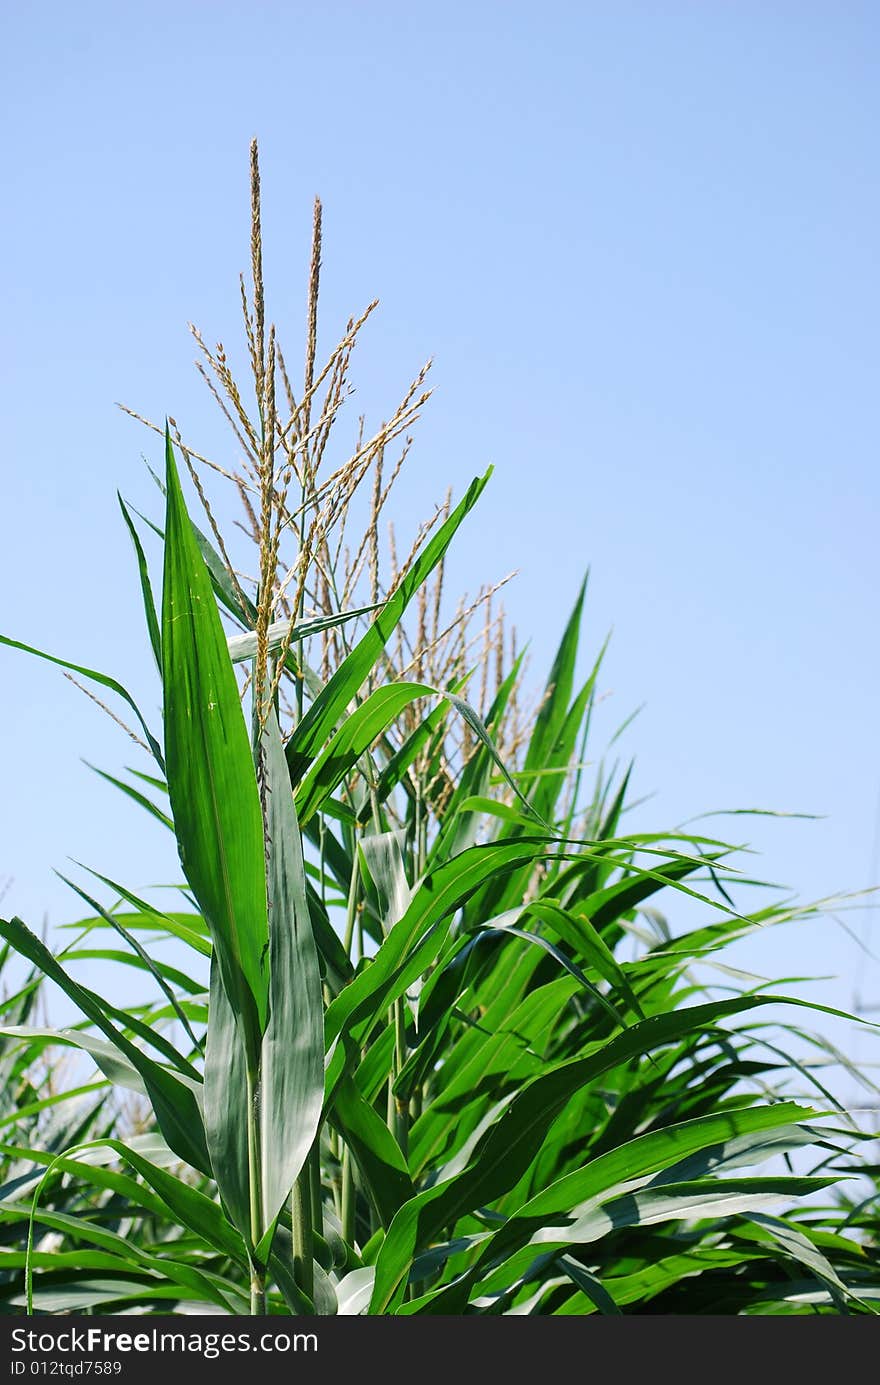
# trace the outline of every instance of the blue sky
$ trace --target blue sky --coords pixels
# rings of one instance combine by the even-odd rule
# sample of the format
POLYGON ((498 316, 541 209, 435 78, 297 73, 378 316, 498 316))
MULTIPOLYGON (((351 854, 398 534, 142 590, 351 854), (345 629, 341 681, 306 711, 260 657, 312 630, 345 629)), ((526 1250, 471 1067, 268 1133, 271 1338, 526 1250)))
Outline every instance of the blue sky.
MULTIPOLYGON (((865 886, 878 877, 877 588, 878 159, 878 10, 872 3, 446 3, 152 3, 8 7, 3 23, 4 299, 0 385, 5 446, 0 584, 3 632, 116 674, 156 706, 131 554, 116 506, 116 487, 142 508, 156 505, 140 454, 158 457, 149 436, 113 408, 119 398, 156 418, 169 412, 219 451, 223 436, 191 363, 190 318, 213 340, 238 340, 237 275, 247 261, 247 143, 261 139, 270 307, 286 340, 300 343, 312 196, 325 202, 324 343, 330 346, 350 313, 381 297, 355 369, 359 407, 378 422, 426 356, 435 356, 435 386, 397 512, 402 530, 493 461, 492 488, 458 544, 449 580, 469 589, 518 567, 506 604, 531 645, 536 673, 546 665, 585 566, 592 565, 586 637, 592 649, 615 628, 606 668, 607 728, 646 702, 628 737, 646 825, 666 827, 707 809, 754 807, 825 814, 821 821, 732 820, 763 854, 756 869, 808 898, 865 886)), ((80 757, 109 769, 133 762, 122 736, 55 671, 0 650, 4 786, 0 875, 13 877, 3 906, 36 923, 75 917, 75 903, 51 872, 73 856, 138 888, 175 873, 163 835, 87 771, 80 757)), ((880 1005, 880 972, 831 921, 755 942, 744 962, 759 971, 831 974, 814 995, 849 1007, 855 990, 880 1005)), ((847 916, 865 939, 872 913, 847 916)))

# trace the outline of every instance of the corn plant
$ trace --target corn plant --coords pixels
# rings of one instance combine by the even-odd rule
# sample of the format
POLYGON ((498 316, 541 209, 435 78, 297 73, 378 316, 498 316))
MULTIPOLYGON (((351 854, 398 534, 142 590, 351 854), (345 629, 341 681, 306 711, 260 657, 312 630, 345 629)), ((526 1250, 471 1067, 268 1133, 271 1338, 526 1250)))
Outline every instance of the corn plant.
MULTIPOLYGON (((56 1036, 51 1029, 40 1030, 41 976, 33 972, 5 987, 0 1009, 4 1031, 0 1039, 0 1210, 0 1295, 14 1297, 26 1261, 31 1199, 48 1163, 61 1161, 43 1189, 44 1224, 61 1241, 79 1216, 87 1215, 97 1223, 116 1230, 128 1219, 128 1201, 117 1197, 111 1183, 99 1190, 91 1178, 85 1185, 62 1170, 64 1151, 75 1143, 111 1132, 118 1113, 109 1108, 109 1085, 105 1079, 80 1083, 62 1067, 46 1060, 56 1036)), ((8 944, 0 948, 0 976, 5 982, 11 959, 8 944)), ((57 1248, 51 1263, 56 1266, 60 1258, 57 1248)), ((78 1271, 83 1266, 77 1251, 78 1271)))
POLYGON ((630 773, 586 763, 603 656, 578 680, 584 589, 579 592, 541 695, 528 703, 525 664, 490 586, 445 616, 444 557, 490 480, 478 476, 456 505, 447 494, 400 563, 393 528, 385 551, 380 522, 427 394, 424 369, 376 432, 359 420, 353 450, 331 464, 355 343, 375 304, 351 323, 323 367, 316 362, 322 214, 316 204, 303 385, 297 394, 264 302, 257 149, 252 150, 252 285, 241 297, 255 404, 250 413, 222 345, 210 351, 197 331, 201 370, 235 434, 238 469, 199 454, 175 422, 148 425, 164 436, 161 516, 143 523, 120 498, 140 574, 148 636, 162 687, 162 730, 154 729, 116 679, 51 656, 76 678, 101 686, 126 704, 150 768, 104 776, 173 832, 184 877, 177 908, 161 907, 103 873, 73 887, 89 909, 58 956, 18 918, 0 921, 5 943, 76 1002, 84 1022, 61 1031, 4 1020, 5 1040, 27 1056, 51 1043, 83 1051, 111 1086, 133 1090, 147 1113, 143 1132, 82 1128, 59 1148, 33 1132, 27 1149, 30 1205, 0 1199, 0 1225, 28 1229, 24 1249, 2 1246, 8 1309, 326 1314, 873 1311, 880 1287, 853 1220, 802 1210, 842 1177, 833 1160, 856 1158, 862 1136, 810 1063, 787 1057, 777 1006, 805 1006, 724 967, 718 956, 731 940, 820 911, 777 899, 746 907, 756 885, 738 870, 732 845, 692 830, 626 833, 630 773), (72 977, 69 962, 98 959, 133 968, 154 987, 154 998, 123 1011, 72 977), (204 484, 208 471, 235 487, 258 569, 251 579, 234 562, 204 484), (705 921, 681 932, 656 908, 659 895, 698 903, 705 921), (51 1199, 68 1186, 95 1209, 74 1222, 51 1199), (161 545, 163 591, 156 601, 145 544, 161 545), (199 527, 183 498, 181 463, 205 512, 199 527))

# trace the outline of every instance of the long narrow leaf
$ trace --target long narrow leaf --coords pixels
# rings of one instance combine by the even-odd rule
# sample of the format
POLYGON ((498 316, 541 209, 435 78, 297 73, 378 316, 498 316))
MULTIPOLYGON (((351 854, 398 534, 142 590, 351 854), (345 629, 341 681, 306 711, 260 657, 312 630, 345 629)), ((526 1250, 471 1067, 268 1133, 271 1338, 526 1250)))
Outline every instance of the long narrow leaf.
POLYGON ((251 1063, 255 1064, 268 1015, 269 991, 268 930, 262 820, 256 777, 236 682, 210 580, 185 507, 170 439, 166 436, 166 519, 162 625, 163 676, 167 779, 181 861, 188 880, 211 929, 222 981, 234 1010, 251 1063))

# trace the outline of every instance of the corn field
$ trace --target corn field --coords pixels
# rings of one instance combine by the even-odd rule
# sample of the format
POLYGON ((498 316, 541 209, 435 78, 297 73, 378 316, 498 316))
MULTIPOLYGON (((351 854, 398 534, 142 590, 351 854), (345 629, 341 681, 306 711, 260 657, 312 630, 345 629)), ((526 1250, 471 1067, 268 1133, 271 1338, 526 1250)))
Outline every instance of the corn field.
POLYGON ((240 284, 249 383, 237 382, 225 350, 193 329, 202 376, 231 429, 234 464, 203 456, 177 423, 140 419, 163 448, 152 518, 119 499, 142 589, 145 626, 161 688, 162 726, 153 726, 115 679, 4 635, 5 658, 48 657, 110 710, 141 749, 142 767, 103 776, 173 833, 184 879, 157 904, 106 874, 83 871, 70 882, 80 913, 56 951, 20 918, 0 919, 5 990, 0 1012, 0 1301, 3 1313, 189 1313, 309 1315, 874 1314, 880 1301, 880 1199, 867 1136, 822 1078, 835 1055, 811 1027, 819 1010, 726 964, 725 948, 759 929, 789 927, 830 907, 782 901, 750 877, 734 844, 685 828, 627 833, 631 775, 592 744, 604 649, 580 677, 585 586, 572 596, 551 669, 536 685, 493 583, 458 601, 447 592, 445 555, 477 506, 492 508, 488 472, 457 499, 447 493, 411 541, 398 543, 389 504, 429 392, 425 366, 378 428, 360 420, 344 446, 352 355, 375 304, 353 320, 326 361, 317 356, 322 210, 316 203, 302 378, 290 369, 264 303, 258 152, 252 148, 251 276, 240 284), (124 1010, 76 978, 85 964, 136 979, 141 1000, 124 1010), (253 575, 236 564, 211 487, 234 500, 253 575), (81 1019, 54 1029, 41 998, 47 981, 64 991, 81 1019))

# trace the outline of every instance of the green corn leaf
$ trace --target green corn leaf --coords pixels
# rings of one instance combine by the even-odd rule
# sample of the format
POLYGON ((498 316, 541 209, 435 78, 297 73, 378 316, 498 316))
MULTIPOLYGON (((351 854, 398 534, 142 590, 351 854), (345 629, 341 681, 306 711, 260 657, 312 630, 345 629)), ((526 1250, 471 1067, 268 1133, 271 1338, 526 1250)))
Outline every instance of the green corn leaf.
POLYGON ((372 834, 361 839, 359 849, 364 878, 372 883, 377 893, 383 936, 387 937, 406 912, 412 899, 413 892, 407 879, 403 853, 403 839, 406 834, 398 830, 389 832, 372 834))
MULTIPOLYGON (((341 626, 380 609, 379 605, 375 604, 331 615, 304 619, 291 625, 291 621, 284 619, 270 624, 267 629, 268 648, 271 653, 280 648, 286 642, 290 645, 295 645, 315 635, 341 626)), ((243 634, 228 637, 227 646, 233 664, 254 658, 257 651, 257 631, 249 631, 243 634)))
POLYGON ((818 1114, 812 1110, 787 1101, 773 1105, 713 1114, 643 1134, 625 1142, 551 1184, 520 1207, 480 1254, 482 1264, 503 1258, 507 1253, 576 1207, 611 1196, 625 1186, 636 1187, 648 1179, 675 1168, 687 1177, 713 1167, 731 1169, 744 1161, 753 1164, 773 1153, 780 1153, 804 1141, 803 1124, 818 1114), (686 1163, 696 1153, 703 1156, 699 1167, 686 1163))
POLYGON ((168 790, 166 781, 153 775, 149 775, 130 766, 126 766, 126 771, 143 782, 149 785, 165 795, 167 797, 168 790))
POLYGON ((500 936, 514 936, 546 952, 584 988, 617 1026, 625 1028, 625 1022, 616 1008, 586 977, 580 967, 547 939, 540 935, 518 927, 512 923, 496 925, 486 925, 480 932, 493 932, 500 936))
MULTIPOLYGON (((120 1271, 123 1276, 139 1272, 144 1275, 144 1286, 149 1292, 163 1281, 169 1281, 188 1291, 184 1296, 215 1304, 227 1313, 247 1312, 247 1298, 237 1286, 165 1255, 154 1255, 144 1250, 135 1242, 80 1218, 38 1207, 37 1216, 39 1223, 78 1242, 84 1241, 104 1247, 116 1254, 83 1250, 79 1245, 75 1251, 34 1251, 29 1258, 26 1252, 0 1252, 0 1262, 7 1268, 26 1267, 56 1271, 65 1276, 69 1288, 74 1288, 80 1281, 79 1276, 71 1277, 70 1272, 98 1268, 120 1271)), ((126 1179, 126 1187, 134 1190, 134 1203, 139 1202, 139 1185, 126 1179)), ((36 1304, 43 1302, 39 1283, 35 1291, 36 1304)), ((27 1221, 30 1213, 23 1210, 18 1214, 19 1220, 27 1221)), ((92 1171, 88 1165, 78 1165, 88 1178, 92 1171)), ((167 1215, 165 1204, 157 1203, 159 1215, 167 1215)), ((115 1288, 107 1291, 111 1299, 119 1289, 115 1288)))
POLYGON ((413 1196, 413 1187, 406 1161, 391 1131, 361 1094, 354 1082, 349 1078, 340 1084, 335 1094, 332 1121, 334 1125, 352 1149, 383 1226, 389 1226, 396 1212, 413 1196))
POLYGON ((194 1033, 171 988, 160 971, 136 937, 126 929, 122 922, 73 882, 58 873, 60 879, 66 884, 103 918, 130 946, 144 966, 151 974, 170 1005, 195 1049, 201 1051, 201 1043, 194 1033))
POLYGON ((336 1287, 338 1306, 337 1311, 339 1316, 358 1316, 368 1307, 372 1291, 375 1272, 374 1266, 364 1266, 348 1272, 336 1287))
POLYGON ((269 1008, 269 943, 262 820, 257 783, 238 690, 210 580, 185 507, 170 439, 166 434, 166 518, 162 624, 163 678, 167 779, 181 861, 190 885, 211 930, 221 976, 251 1063, 255 1068, 269 1008))
POLYGON ((128 509, 120 493, 117 491, 118 502, 135 550, 149 637, 157 668, 161 674, 162 667, 161 644, 161 636, 146 558, 140 539, 128 509))
POLYGON ((263 1205, 266 1224, 272 1226, 301 1169, 318 1130, 324 1095, 324 1057, 323 1006, 319 967, 307 896, 301 839, 276 713, 269 711, 261 742, 267 786, 267 817, 271 959, 270 1020, 262 1042, 260 1104, 263 1156, 263 1205))
POLYGON ((588 1057, 571 1060, 527 1083, 475 1150, 470 1165, 448 1183, 420 1193, 398 1213, 385 1240, 377 1262, 377 1275, 371 1312, 384 1312, 399 1300, 411 1260, 418 1246, 433 1238, 442 1227, 466 1211, 492 1202, 514 1185, 538 1151, 550 1125, 576 1091, 630 1057, 716 1024, 717 1020, 743 1012, 758 1003, 771 1003, 771 998, 748 997, 712 1003, 652 1017, 629 1028, 588 1057))
POLYGON ((476 503, 491 474, 491 467, 483 477, 473 481, 462 500, 426 546, 367 631, 339 666, 297 727, 286 748, 286 753, 292 781, 296 786, 381 657, 387 643, 416 593, 443 557, 463 520, 476 503))
POLYGON ((572 1245, 588 1245, 629 1226, 650 1227, 671 1220, 685 1220, 689 1223, 710 1219, 727 1218, 761 1211, 780 1204, 787 1197, 802 1197, 826 1188, 832 1180, 790 1176, 786 1178, 703 1179, 681 1184, 670 1183, 657 1190, 645 1189, 606 1202, 587 1213, 571 1226, 547 1227, 535 1233, 529 1245, 511 1257, 503 1266, 480 1281, 481 1294, 496 1294, 528 1271, 537 1251, 544 1265, 552 1264, 559 1252, 572 1245))
POLYGON ((92 948, 75 946, 65 950, 64 956, 66 961, 107 961, 130 967, 135 970, 149 973, 164 980, 186 992, 188 997, 195 999, 204 995, 204 984, 181 970, 169 964, 150 957, 142 958, 137 952, 131 953, 111 948, 92 948))
POLYGON ((584 579, 553 663, 524 762, 525 771, 544 769, 551 763, 550 755, 568 716, 578 649, 581 619, 588 578, 588 574, 584 579))
MULTIPOLYGON (((366 969, 358 973, 328 1008, 325 1018, 325 1042, 328 1048, 344 1029, 353 1029, 360 1022, 367 1027, 400 996, 435 958, 442 947, 455 909, 488 878, 535 858, 536 844, 531 840, 474 847, 428 873, 419 883, 404 916, 391 931, 366 969)), ((345 1052, 337 1047, 327 1073, 327 1096, 345 1068, 345 1052)))
POLYGON ((0 1117, 0 1129, 15 1125, 49 1109, 69 1101, 75 1102, 82 1097, 106 1092, 107 1083, 100 1079, 82 1086, 70 1088, 32 1102, 21 1102, 10 1114, 0 1117))
POLYGON ((216 955, 211 962, 210 995, 205 1053, 203 1109, 207 1144, 212 1169, 227 1216, 246 1241, 250 1243, 251 1231, 248 1164, 248 1065, 246 1051, 232 1007, 221 980, 216 955))
MULTIPOLYGON (((37 1166, 25 1180, 29 1186, 39 1181, 50 1166, 59 1174, 63 1173, 91 1184, 102 1193, 108 1193, 156 1217, 162 1217, 167 1206, 148 1188, 129 1175, 103 1166, 108 1160, 101 1158, 102 1151, 92 1149, 85 1151, 81 1160, 70 1153, 57 1154, 53 1151, 0 1143, 0 1153, 7 1157, 20 1159, 37 1166)), ((0 1189, 2 1216, 31 1219, 32 1211, 28 1195, 28 1209, 24 1211, 22 1195, 7 1184, 0 1189), (13 1203, 12 1198, 21 1199, 13 1203)), ((37 1207, 37 1219, 43 1221, 47 1214, 46 1207, 37 1207)))
POLYGON ((147 741, 150 750, 163 772, 165 768, 161 747, 149 728, 134 700, 124 687, 116 680, 99 672, 59 658, 19 641, 0 635, 0 644, 26 652, 60 667, 70 670, 112 691, 124 701, 134 713, 147 741))
MULTIPOLYGON (((418 699, 437 696, 446 700, 471 728, 528 812, 529 804, 504 765, 483 722, 470 705, 450 690, 437 689, 425 684, 401 682, 379 687, 351 714, 314 761, 297 789, 297 812, 305 824, 322 806, 337 786, 381 733, 389 727, 405 707, 418 699)), ((547 826, 540 817, 537 826, 547 826)))
POLYGON ((564 1255, 560 1260, 560 1266, 572 1281, 595 1305, 599 1312, 604 1315, 620 1315, 621 1311, 614 1299, 599 1279, 570 1257, 564 1255))
POLYGON ((494 817, 504 822, 509 822, 530 829, 534 829, 534 819, 526 816, 511 805, 480 795, 472 795, 463 800, 457 809, 461 813, 476 813, 494 817))
MULTIPOLYGON (((485 794, 489 787, 492 763, 485 744, 481 744, 463 768, 439 825, 437 835, 429 854, 429 864, 434 864, 457 855, 476 843, 478 819, 462 812, 462 804, 470 797, 485 794)), ((492 734, 504 715, 521 675, 524 658, 524 651, 518 657, 496 693, 486 718, 486 729, 492 734)))
POLYGON ((102 1310, 106 1312, 126 1311, 129 1303, 144 1301, 148 1303, 167 1304, 169 1300, 189 1300, 191 1296, 183 1294, 179 1286, 159 1283, 152 1285, 141 1279, 111 1278, 104 1279, 83 1276, 71 1287, 39 1287, 31 1307, 27 1309, 27 1301, 24 1295, 13 1296, 9 1301, 12 1306, 30 1311, 34 1309, 46 1314, 76 1314, 102 1310))
POLYGON ((547 923, 566 942, 614 988, 624 997, 631 1008, 641 1019, 645 1017, 638 1000, 633 991, 624 971, 591 922, 581 910, 572 912, 561 909, 553 900, 541 900, 528 905, 528 912, 547 923))
POLYGON ((0 1034, 13 1039, 26 1040, 34 1056, 44 1047, 53 1044, 76 1048, 88 1054, 110 1082, 143 1095, 148 1094, 145 1082, 136 1068, 113 1043, 86 1032, 72 1029, 60 1029, 44 1026, 16 1025, 5 1025, 0 1030, 0 1034))
POLYGON ((858 1297, 842 1279, 820 1248, 816 1238, 811 1236, 808 1228, 800 1229, 778 1218, 753 1211, 748 1219, 760 1230, 764 1232, 777 1247, 784 1257, 799 1263, 815 1276, 818 1281, 827 1285, 832 1298, 840 1304, 850 1301, 858 1302, 858 1297))
POLYGON ((595 930, 601 933, 603 929, 656 893, 666 884, 676 884, 698 869, 701 863, 685 858, 659 865, 651 872, 638 872, 606 888, 588 896, 580 902, 584 914, 589 917, 595 930))
POLYGON ((101 1145, 113 1150, 134 1169, 174 1215, 195 1234, 202 1237, 212 1246, 241 1265, 245 1265, 247 1261, 244 1243, 225 1219, 221 1210, 211 1198, 146 1157, 127 1142, 112 1138, 89 1143, 89 1148, 101 1145))
MULTIPOLYGON (((412 787, 407 776, 407 772, 441 726, 448 713, 446 708, 441 702, 416 728, 381 770, 376 789, 377 799, 380 804, 385 802, 396 786, 401 783, 412 792, 412 787)), ((456 692, 464 685, 467 679, 461 679, 452 685, 451 691, 456 692)))
MULTIPOLYGON (((266 782, 271 965, 270 974, 270 1017, 260 1048, 258 1103, 262 1154, 262 1229, 258 1255, 265 1262, 278 1217, 314 1141, 323 1106, 324 1084, 323 1010, 319 967, 308 904, 301 843, 276 715, 270 711, 260 744, 266 782)), ((233 1014, 214 967, 212 979, 205 1075, 205 1119, 214 1173, 232 1220, 246 1238, 250 1233, 247 1124, 248 1120, 247 1060, 233 1014)))
POLYGON ((393 1026, 389 1024, 379 1034, 376 1040, 371 1044, 358 1068, 354 1079, 359 1091, 366 1100, 372 1103, 377 1100, 381 1088, 386 1085, 391 1072, 395 1053, 395 1031, 393 1026))
MULTIPOLYGON (((162 931, 179 938, 202 955, 210 957, 212 949, 207 936, 208 928, 203 918, 199 914, 178 912, 168 913, 149 904, 123 885, 79 862, 73 862, 114 891, 119 897, 132 905, 138 913, 116 915, 130 931, 162 931)), ((79 922, 61 926, 74 929, 101 926, 104 920, 80 920, 79 922)))
POLYGON ((151 1102, 159 1127, 169 1146, 184 1160, 202 1172, 208 1172, 210 1168, 201 1113, 193 1087, 148 1057, 115 1026, 109 1017, 107 1003, 69 977, 42 942, 17 917, 10 920, 0 919, 0 934, 45 975, 59 985, 81 1010, 98 1028, 141 1077, 151 1102))
MULTIPOLYGON (((143 912, 129 912, 116 915, 130 931, 151 934, 165 934, 179 938, 198 954, 210 958, 212 951, 211 944, 200 931, 190 926, 188 920, 195 920, 197 916, 186 914, 165 914, 157 910, 150 910, 143 912)), ((85 934, 105 929, 109 926, 102 917, 98 916, 93 918, 80 920, 73 924, 59 925, 65 929, 80 930, 85 934)))
POLYGON ((146 796, 132 786, 84 760, 84 764, 103 779, 118 789, 144 809, 167 828, 173 831, 174 827, 173 820, 146 796))
MULTIPOLYGON (((721 1250, 699 1243, 695 1252, 668 1255, 630 1274, 606 1276, 604 1284, 620 1308, 635 1304, 647 1303, 659 1293, 684 1279, 703 1274, 710 1274, 715 1270, 748 1264, 749 1257, 740 1250, 721 1250)), ((556 1311, 562 1313, 581 1314, 587 1311, 575 1295, 566 1305, 556 1311)))
MULTIPOLYGON (((209 574, 212 586, 218 601, 231 615, 249 628, 242 638, 250 638, 257 621, 257 608, 246 594, 242 593, 243 601, 234 587, 224 562, 211 542, 195 523, 191 521, 192 532, 209 574)), ((302 658, 298 651, 288 650, 284 665, 296 676, 302 677, 311 697, 315 697, 321 692, 323 685, 320 679, 302 658)), ((136 511, 160 539, 164 540, 166 531, 136 511)), ((151 469, 151 473, 164 497, 167 493, 167 488, 151 469)), ((340 617, 333 617, 334 622, 340 617)))
POLYGON ((318 952, 322 977, 332 997, 337 995, 353 976, 354 969, 338 935, 330 922, 326 908, 312 886, 307 884, 307 895, 315 942, 318 952))
POLYGON ((453 1148, 457 1162, 463 1150, 469 1148, 468 1140, 462 1140, 503 1077, 516 1071, 518 1086, 542 1070, 536 1050, 577 991, 580 984, 564 976, 527 992, 520 1000, 490 1008, 458 1043, 438 1074, 436 1097, 410 1131, 409 1160, 414 1171, 423 1172, 431 1161, 453 1148))

